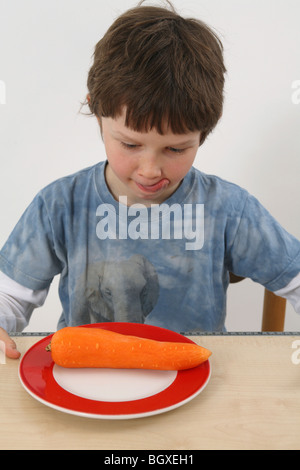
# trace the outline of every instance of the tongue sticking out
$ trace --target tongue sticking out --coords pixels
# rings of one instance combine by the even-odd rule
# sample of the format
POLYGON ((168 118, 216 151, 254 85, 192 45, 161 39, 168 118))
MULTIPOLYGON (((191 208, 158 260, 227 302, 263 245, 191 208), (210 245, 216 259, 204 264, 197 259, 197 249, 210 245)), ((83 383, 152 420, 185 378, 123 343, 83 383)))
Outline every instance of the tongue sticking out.
POLYGON ((142 185, 138 183, 137 182, 138 187, 144 191, 149 192, 155 192, 160 190, 168 186, 169 182, 169 180, 165 178, 159 181, 159 182, 152 185, 142 185))

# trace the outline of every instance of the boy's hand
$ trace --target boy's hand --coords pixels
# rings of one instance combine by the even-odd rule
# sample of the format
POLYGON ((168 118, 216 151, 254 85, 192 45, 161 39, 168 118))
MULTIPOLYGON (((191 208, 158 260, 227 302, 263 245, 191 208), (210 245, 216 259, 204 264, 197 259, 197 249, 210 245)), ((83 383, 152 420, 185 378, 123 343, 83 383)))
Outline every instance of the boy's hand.
POLYGON ((4 329, 0 328, 0 339, 4 344, 5 350, 5 354, 8 358, 17 359, 20 357, 21 353, 18 351, 15 343, 4 329))

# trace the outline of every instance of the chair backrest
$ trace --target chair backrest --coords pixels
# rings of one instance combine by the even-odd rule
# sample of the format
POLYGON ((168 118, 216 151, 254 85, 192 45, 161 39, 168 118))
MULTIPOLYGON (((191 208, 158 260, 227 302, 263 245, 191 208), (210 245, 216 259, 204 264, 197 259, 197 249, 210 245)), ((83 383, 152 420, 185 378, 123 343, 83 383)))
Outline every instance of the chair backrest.
MULTIPOLYGON (((274 293, 266 289, 265 288, 264 294, 264 298, 262 312, 262 324, 261 328, 262 332, 283 332, 284 328, 286 309, 286 299, 275 295, 274 293)), ((245 278, 236 276, 230 272, 230 283, 236 283, 241 281, 245 278)))
POLYGON ((271 331, 278 332, 283 332, 284 328, 286 309, 286 299, 276 295, 272 292, 266 289, 265 288, 264 295, 263 309, 262 326, 262 331, 265 332, 271 331))

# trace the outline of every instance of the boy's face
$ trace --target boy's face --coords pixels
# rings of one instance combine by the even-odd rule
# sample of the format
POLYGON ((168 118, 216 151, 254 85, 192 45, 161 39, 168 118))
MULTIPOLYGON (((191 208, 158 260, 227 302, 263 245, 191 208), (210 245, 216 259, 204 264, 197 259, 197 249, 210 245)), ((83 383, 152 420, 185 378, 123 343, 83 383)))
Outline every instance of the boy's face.
POLYGON ((101 118, 101 125, 102 135, 106 151, 108 163, 106 171, 106 179, 109 189, 117 201, 120 196, 127 196, 128 205, 139 203, 148 206, 152 204, 159 204, 166 200, 177 189, 181 182, 192 166, 199 146, 200 138, 200 131, 183 134, 174 134, 167 128, 162 136, 154 129, 148 132, 137 132, 125 126, 125 110, 118 118, 101 118))

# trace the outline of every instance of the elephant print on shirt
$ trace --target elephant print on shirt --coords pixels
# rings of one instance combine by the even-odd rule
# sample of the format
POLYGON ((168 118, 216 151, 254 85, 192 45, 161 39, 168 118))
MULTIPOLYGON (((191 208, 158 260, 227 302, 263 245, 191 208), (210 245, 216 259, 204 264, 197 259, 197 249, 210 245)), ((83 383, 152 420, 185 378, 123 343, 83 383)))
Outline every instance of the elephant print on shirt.
POLYGON ((103 261, 89 267, 88 276, 86 284, 85 295, 87 303, 88 314, 92 323, 107 321, 144 323, 146 316, 152 311, 158 300, 159 290, 158 277, 153 265, 142 255, 137 254, 126 260, 116 261, 103 261))

